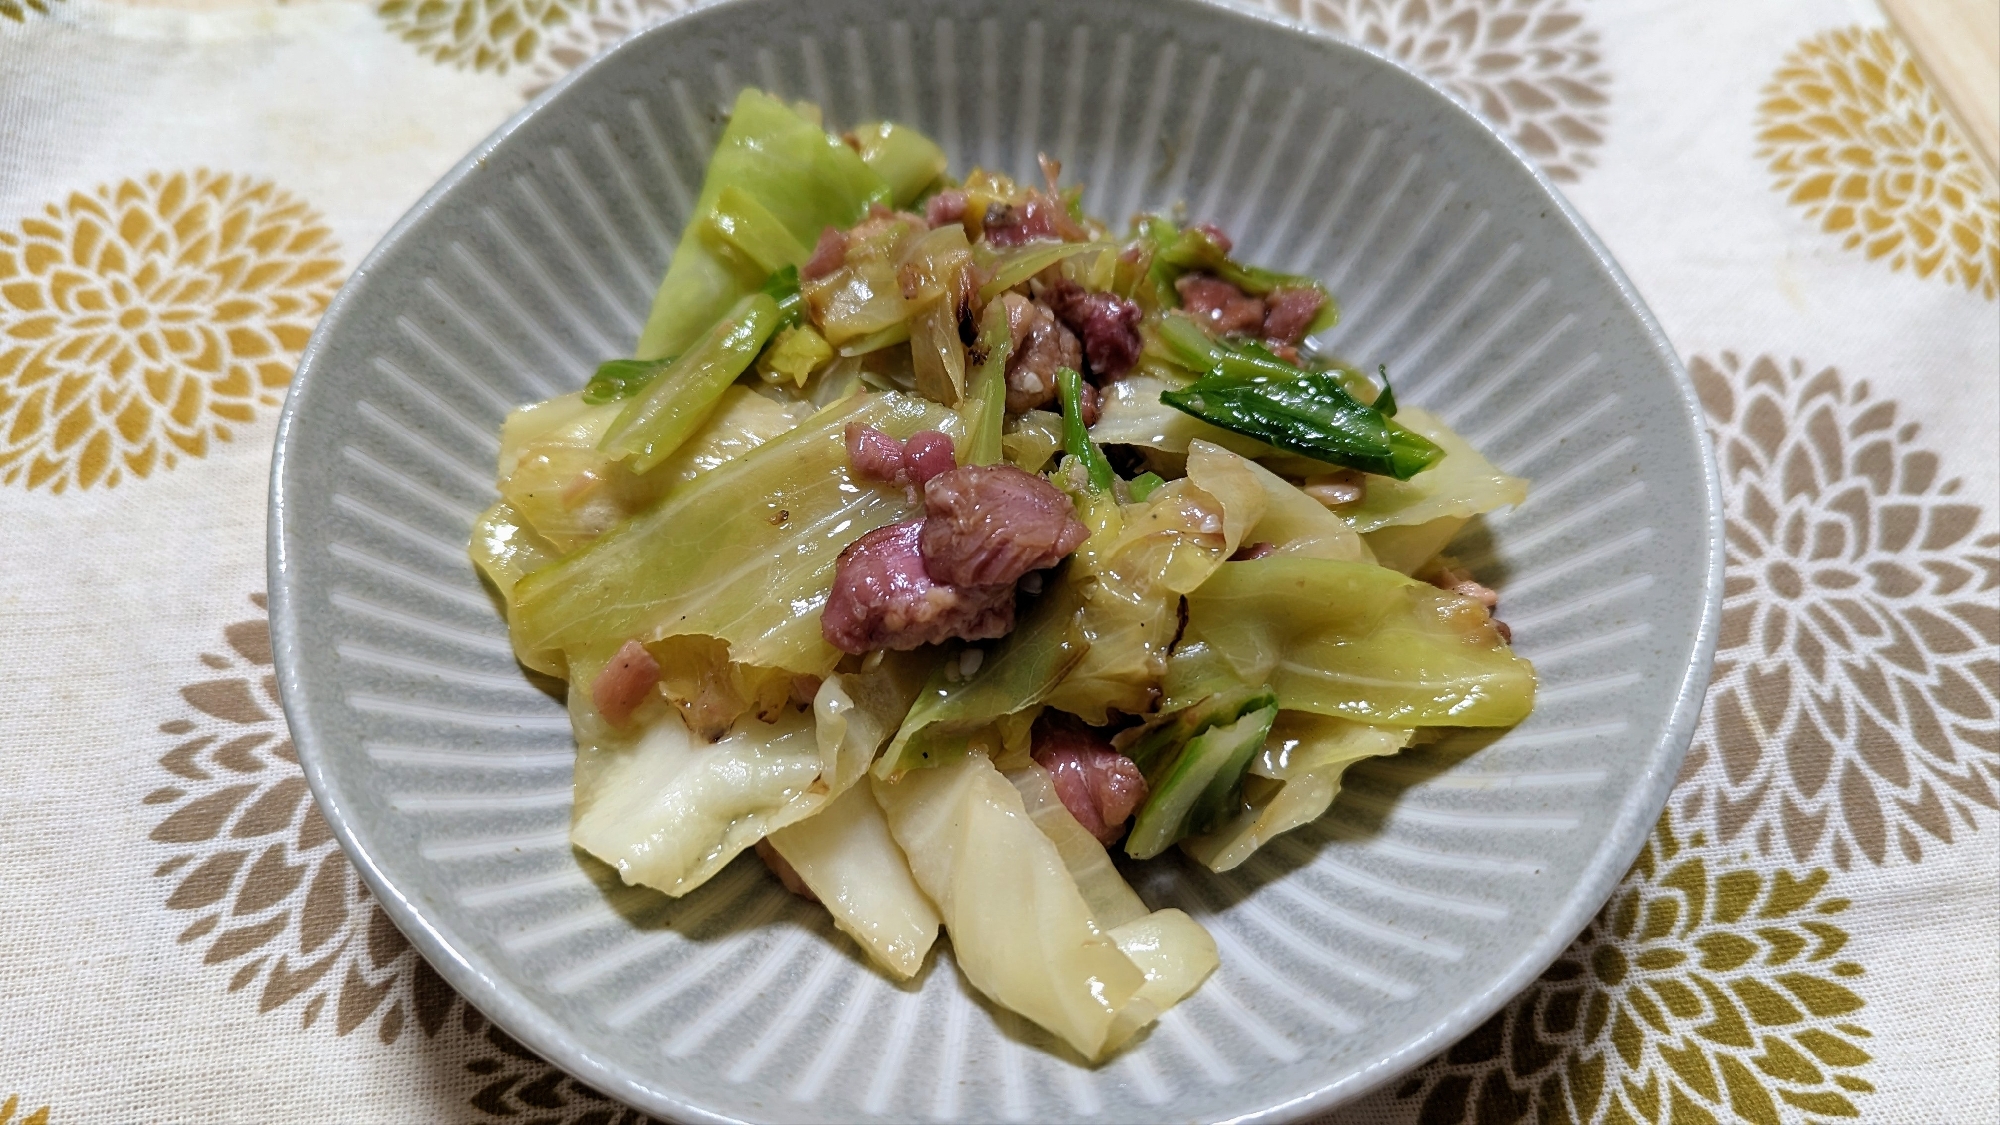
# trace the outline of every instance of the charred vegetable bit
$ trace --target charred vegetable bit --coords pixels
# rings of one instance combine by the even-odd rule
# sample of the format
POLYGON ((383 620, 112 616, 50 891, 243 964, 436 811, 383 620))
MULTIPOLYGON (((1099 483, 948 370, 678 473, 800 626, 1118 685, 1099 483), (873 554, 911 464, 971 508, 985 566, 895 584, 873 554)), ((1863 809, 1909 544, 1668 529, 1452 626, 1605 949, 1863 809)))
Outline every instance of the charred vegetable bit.
POLYGON ((1181 362, 1204 373, 1188 387, 1161 392, 1161 402, 1211 424, 1323 462, 1407 481, 1445 455, 1439 445, 1393 422, 1383 410, 1361 402, 1348 392, 1340 372, 1309 370, 1287 363, 1258 345, 1236 345, 1210 338, 1201 328, 1183 317, 1171 316, 1162 321, 1159 336, 1181 362))

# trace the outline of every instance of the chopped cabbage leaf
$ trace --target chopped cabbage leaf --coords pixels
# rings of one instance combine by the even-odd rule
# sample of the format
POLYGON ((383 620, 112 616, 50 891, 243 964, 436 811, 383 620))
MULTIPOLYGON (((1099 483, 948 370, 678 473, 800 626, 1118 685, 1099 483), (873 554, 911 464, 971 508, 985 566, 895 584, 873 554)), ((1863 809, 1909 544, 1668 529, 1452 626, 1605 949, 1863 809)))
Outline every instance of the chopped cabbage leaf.
POLYGON ((1050 458, 1063 449, 1062 416, 1046 410, 1030 410, 1016 416, 1007 423, 1002 440, 1002 446, 1006 459, 1017 467, 1029 473, 1040 473, 1047 465, 1050 458))
POLYGON ((658 640, 646 646, 660 667, 658 690, 677 708, 689 730, 701 741, 712 742, 722 737, 746 715, 753 713, 765 722, 775 722, 794 697, 795 685, 802 680, 810 686, 810 679, 782 669, 741 664, 729 660, 727 644, 711 636, 683 635, 658 640))
POLYGON ((1112 928, 1110 935, 1119 948, 1144 973, 1146 982, 1119 1013, 1107 1038, 1107 1049, 1116 1047, 1197 989, 1219 965, 1219 955, 1213 938, 1199 923, 1177 908, 1166 908, 1112 928))
MULTIPOLYGON (((1111 709, 1139 715, 1151 710, 1178 629, 1180 595, 1198 587, 1242 544, 1244 535, 1263 517, 1266 492, 1243 459, 1216 445, 1190 451, 1187 477, 1159 487, 1141 504, 1126 505, 1097 528, 1073 558, 1063 580, 1078 587, 1084 599, 1082 626, 1090 651, 1046 699, 1048 704, 1100 725, 1108 721, 1111 709)), ((1111 506, 1100 497, 1082 506, 1086 512, 1111 506)))
POLYGON ((782 329, 759 356, 756 365, 757 374, 765 383, 778 386, 788 384, 795 389, 802 389, 815 371, 833 359, 834 350, 817 331, 807 325, 800 324, 782 329))
POLYGON ((574 844, 617 868, 627 883, 644 884, 675 896, 687 894, 717 873, 732 857, 772 831, 811 816, 862 776, 893 722, 850 698, 851 677, 831 677, 822 684, 810 711, 786 709, 774 723, 748 716, 718 742, 706 743, 692 735, 677 713, 652 700, 635 712, 632 731, 611 727, 596 711, 587 686, 608 662, 608 652, 570 653, 570 668, 578 675, 569 694, 571 718, 579 746, 571 838, 574 844))
POLYGON ((982 274, 988 279, 978 290, 979 300, 989 302, 1008 290, 1020 285, 1049 267, 1069 258, 1094 249, 1094 244, 1036 239, 1011 248, 995 249, 982 242, 973 249, 980 260, 982 274))
POLYGON ((919 885, 940 911, 959 967, 973 988, 1057 1035, 1087 1059, 1097 1060, 1110 1046, 1116 1018, 1147 982, 1144 974, 1095 920, 1056 847, 1028 814, 1018 791, 980 754, 935 769, 913 770, 894 783, 870 782, 919 885))
POLYGON ((849 133, 864 163, 883 177, 890 189, 889 205, 898 208, 907 207, 947 170, 947 157, 938 145, 916 128, 889 122, 876 122, 858 126, 849 133))
POLYGON ((889 391, 845 398, 783 435, 674 489, 655 506, 517 585, 511 618, 523 648, 538 652, 695 634, 724 640, 734 661, 824 677, 841 655, 821 637, 819 620, 839 553, 860 534, 919 512, 901 488, 852 480, 843 436, 848 422, 870 424, 901 438, 921 429, 955 429, 955 415, 915 397, 889 391))
POLYGON ((893 781, 907 771, 955 760, 973 747, 995 758, 1002 753, 1006 732, 997 728, 999 721, 1037 708, 1085 656, 1089 646, 1081 631, 1081 595, 1068 584, 1058 582, 1020 615, 1015 629, 983 654, 972 673, 964 673, 963 649, 951 649, 933 671, 874 770, 876 777, 893 781))
POLYGON ((1444 516, 1421 524, 1384 526, 1363 536, 1378 564, 1404 574, 1414 575, 1423 570, 1451 541, 1469 521, 1468 517, 1444 516))
POLYGON ((863 217, 870 201, 889 202, 890 187, 854 150, 782 101, 755 89, 746 89, 737 97, 728 125, 709 160, 701 192, 635 348, 636 357, 646 359, 682 354, 738 299, 758 289, 769 272, 713 234, 711 219, 725 189, 734 188, 771 216, 799 243, 811 247, 825 227, 847 228, 863 217))
POLYGON ((597 447, 618 411, 618 403, 591 405, 574 393, 515 410, 505 423, 498 486, 500 493, 520 518, 562 553, 572 552, 659 499, 666 491, 795 427, 805 407, 788 408, 745 387, 733 386, 725 391, 711 414, 663 464, 645 473, 634 472, 630 459, 615 459, 597 447))
POLYGON ((1181 840, 1182 851, 1215 872, 1231 870, 1276 836, 1319 819, 1331 805, 1339 789, 1342 774, 1351 765, 1368 757, 1394 753, 1406 746, 1415 734, 1414 729, 1371 726, 1343 719, 1300 712, 1281 712, 1245 781, 1245 802, 1228 823, 1207 835, 1181 840))
POLYGON ((632 459, 634 471, 646 472, 668 458, 710 417, 724 391, 753 363, 769 338, 783 325, 784 313, 772 295, 762 291, 744 296, 685 352, 665 366, 653 380, 626 403, 600 443, 607 453, 632 459))
MULTIPOLYGON (((469 544, 469 554, 476 567, 492 582, 511 618, 512 594, 521 578, 560 559, 561 553, 533 530, 504 499, 489 507, 475 522, 469 544)), ((560 654, 539 654, 520 648, 519 633, 510 628, 510 642, 514 645, 516 657, 524 666, 545 674, 558 677, 566 675, 560 654)))
POLYGON ((1507 726, 1521 721, 1532 707, 1536 681, 1533 667, 1501 641, 1484 607, 1473 600, 1369 564, 1297 557, 1271 557, 1225 564, 1188 599, 1187 638, 1218 659, 1243 683, 1271 683, 1281 708, 1346 718, 1381 726, 1507 726))
POLYGON ((629 728, 614 728, 596 713, 588 686, 609 660, 609 652, 569 653, 575 685, 568 697, 577 744, 571 843, 616 868, 627 884, 643 884, 677 897, 696 888, 775 825, 769 822, 799 798, 811 798, 815 808, 826 796, 809 792, 825 770, 811 714, 792 710, 774 724, 750 718, 713 745, 693 737, 676 712, 653 700, 641 705, 629 728))
POLYGON ((504 499, 496 502, 483 512, 475 523, 469 546, 470 557, 478 568, 494 585, 504 599, 509 597, 518 581, 527 574, 560 559, 560 553, 531 527, 526 525, 517 512, 504 499))
MULTIPOLYGON (((895 262, 881 257, 856 257, 850 253, 850 262, 824 277, 806 282, 802 287, 814 323, 828 342, 837 347, 855 342, 896 342, 894 335, 871 340, 877 334, 900 329, 901 339, 908 339, 908 303, 903 296, 895 262)), ((841 347, 842 355, 858 355, 876 348, 841 347)))
POLYGON ((1120 1011, 1107 1038, 1106 1049, 1114 1048, 1195 990, 1219 964, 1216 946, 1205 929, 1179 909, 1149 910, 1113 865, 1108 852, 1074 817, 1062 803, 1046 770, 1032 762, 1026 768, 1006 774, 1021 796, 1030 816, 1054 845, 1092 912, 1095 921, 1146 976, 1146 983, 1120 1011))
POLYGON ((545 443, 594 449, 621 408, 616 402, 589 403, 579 391, 522 406, 511 411, 502 423, 496 480, 503 481, 512 475, 531 447, 545 443))
POLYGON ((1173 453, 1185 453, 1191 441, 1199 438, 1250 458, 1270 453, 1273 447, 1252 438, 1215 426, 1160 402, 1160 394, 1180 385, 1154 375, 1134 373, 1100 388, 1100 417, 1090 430, 1092 438, 1101 444, 1135 445, 1173 453))
POLYGON ((1245 460, 1241 462, 1264 490, 1265 506, 1262 515, 1242 538, 1248 543, 1271 542, 1277 555, 1365 562, 1374 561, 1368 545, 1344 521, 1289 482, 1258 463, 1245 460))
POLYGON ((969 288, 973 259, 962 225, 948 223, 921 236, 909 247, 899 271, 899 278, 916 283, 907 297, 912 364, 917 389, 927 397, 946 405, 956 405, 965 392, 966 350, 959 329, 961 312, 970 313, 970 306, 960 309, 959 296, 969 288))
POLYGON ((1364 498, 1340 508, 1338 513, 1356 532, 1372 532, 1385 527, 1421 525, 1445 517, 1465 518, 1525 502, 1529 482, 1500 472, 1484 456, 1430 412, 1411 406, 1402 406, 1394 417, 1397 423, 1427 439, 1445 451, 1443 457, 1407 481, 1372 475, 1366 477, 1364 498))
POLYGON ((909 979, 921 969, 942 923, 937 910, 916 883, 903 852, 890 835, 887 821, 869 785, 854 785, 815 815, 775 831, 767 838, 832 915, 837 926, 855 940, 874 961, 898 979, 909 979))
POLYGON ((783 404, 740 384, 727 388, 710 417, 674 453, 648 476, 664 477, 670 486, 686 483, 796 428, 811 411, 804 403, 783 404))
POLYGON ((749 259, 763 272, 772 273, 789 266, 801 266, 810 256, 811 248, 790 232, 779 219, 747 192, 735 185, 727 185, 722 189, 708 218, 713 233, 749 259))
POLYGON ((1013 351, 1006 309, 1001 302, 991 302, 982 315, 976 346, 984 358, 970 377, 964 400, 956 406, 964 425, 965 438, 955 451, 960 465, 991 465, 1001 460, 1004 450, 1004 432, 1006 385, 1006 368, 1013 351))
POLYGON ((1053 843, 1100 927, 1109 930, 1144 917, 1150 912, 1115 867, 1106 848, 1079 823, 1059 798, 1050 773, 1032 760, 1024 768, 1003 775, 1015 786, 1031 819, 1053 843))
POLYGON ((658 497, 667 482, 633 473, 629 466, 600 452, 596 446, 620 409, 617 404, 588 404, 578 392, 515 409, 503 425, 497 489, 516 515, 560 553, 571 553, 658 497))

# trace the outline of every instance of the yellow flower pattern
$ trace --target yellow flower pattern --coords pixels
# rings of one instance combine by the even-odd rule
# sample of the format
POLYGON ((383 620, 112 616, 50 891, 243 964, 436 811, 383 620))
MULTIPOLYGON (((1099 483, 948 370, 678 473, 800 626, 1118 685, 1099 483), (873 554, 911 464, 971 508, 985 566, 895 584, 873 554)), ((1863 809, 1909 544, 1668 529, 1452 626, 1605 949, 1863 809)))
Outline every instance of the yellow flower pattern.
POLYGON ((1986 185, 1970 153, 1953 133, 1949 119, 1902 42, 1884 29, 1838 29, 1807 39, 1788 55, 1766 90, 1759 112, 1758 151, 1776 177, 1776 188, 1828 233, 1841 236, 1843 246, 1925 278, 1935 276, 1989 298, 2000 296, 2000 198, 1986 185))
POLYGON ((199 457, 281 400, 299 354, 333 293, 340 267, 330 229, 310 207, 266 180, 200 170, 146 175, 74 193, 0 235, 0 483, 50 489, 106 487, 199 457))
POLYGON ((0 1106, 0 1125, 48 1125, 50 1116, 50 1107, 46 1105, 20 1116, 22 1108, 18 1095, 9 1095, 0 1106))
POLYGON ((1868 1031, 1854 1020, 1866 1003, 1855 989, 1865 970, 1840 955, 1849 938, 1837 920, 1851 903, 1830 893, 1829 871, 1762 870, 1745 856, 1717 852, 1698 834, 1684 842, 1664 817, 1622 886, 1574 945, 1527 992, 1396 1090, 1398 1100, 1419 1099, 1422 1125, 1496 1121, 1589 1122, 1607 1125, 1704 1125, 1737 1120, 1769 1125, 1801 1116, 1815 1120, 1860 1117, 1857 1099, 1875 1088, 1860 1072, 1871 1060, 1868 1031))
MULTIPOLYGON (((29 12, 47 14, 49 10, 48 4, 53 0, 0 0, 0 17, 12 20, 18 23, 25 23, 29 12)), ((5 1118, 0 1118, 0 1125, 4 1125, 5 1118)))
POLYGON ((597 0, 381 0, 375 11, 391 30, 436 61, 467 69, 505 74, 512 67, 529 65, 542 52, 551 31, 579 16, 586 18, 597 10, 597 0))

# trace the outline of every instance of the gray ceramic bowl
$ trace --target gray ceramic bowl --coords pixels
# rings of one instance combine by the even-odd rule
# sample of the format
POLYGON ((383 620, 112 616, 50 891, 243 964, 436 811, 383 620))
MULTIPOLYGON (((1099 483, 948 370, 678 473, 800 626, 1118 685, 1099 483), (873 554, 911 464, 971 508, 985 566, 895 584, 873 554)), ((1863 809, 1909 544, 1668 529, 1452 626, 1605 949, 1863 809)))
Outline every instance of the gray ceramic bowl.
POLYGON ((1656 818, 1690 736, 1709 669, 1721 569, 1718 493, 1692 388, 1657 326, 1600 244, 1522 153, 1428 82, 1367 51, 1189 0, 949 3, 941 0, 747 0, 682 16, 631 38, 536 101, 466 159, 393 230, 342 290, 308 347, 278 434, 270 526, 272 621, 284 705, 318 803, 382 905, 453 986, 524 1043, 590 1084, 654 1113, 691 1120, 1190 1120, 1297 1117, 1349 1098, 1418 1063, 1476 1025, 1548 964, 1607 897, 1656 818), (961 172, 974 162, 1024 175, 1045 149, 1088 185, 1087 207, 1110 218, 1179 200, 1233 232, 1249 259, 1324 277, 1348 313, 1326 345, 1357 362, 1390 364, 1405 400, 1434 406, 1507 470, 1535 478, 1535 497, 1469 544, 1544 684, 1535 714, 1505 736, 1436 746, 1356 770, 1332 814, 1225 877, 1168 861, 1140 877, 1142 895, 1195 913, 1219 940, 1222 970, 1133 1049, 1094 1071, 1071 1062, 1033 1028, 972 998, 944 952, 917 987, 899 988, 870 970, 818 910, 787 897, 749 856, 684 901, 626 888, 567 846, 572 742, 562 708, 511 660, 503 623, 463 553, 471 519, 490 500, 497 427, 509 407, 578 386, 595 363, 630 348, 731 97, 746 82, 821 103, 835 126, 887 115, 938 137, 961 172))

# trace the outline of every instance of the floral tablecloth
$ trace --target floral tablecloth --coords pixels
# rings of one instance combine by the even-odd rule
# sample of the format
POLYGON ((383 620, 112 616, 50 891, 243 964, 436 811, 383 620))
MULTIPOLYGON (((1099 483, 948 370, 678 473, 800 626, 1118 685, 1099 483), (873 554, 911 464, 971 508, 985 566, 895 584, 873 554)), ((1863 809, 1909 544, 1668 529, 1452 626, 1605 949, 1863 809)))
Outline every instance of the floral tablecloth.
MULTIPOLYGON (((1877 8, 1863 0, 1266 0, 1283 17, 1368 43, 1428 71, 1507 130, 1562 183, 1655 310, 1700 385, 1729 505, 1727 599, 1714 687, 1682 780, 1641 859, 1601 915, 1539 982, 1447 1054, 1330 1118, 1337 1121, 2000 1121, 2000 325, 2000 198, 1877 8)), ((370 245, 460 155, 571 65, 679 3, 667 0, 0 0, 0 644, 0 1121, 616 1122, 640 1119, 533 1057, 450 991, 373 906, 310 803, 275 703, 263 597, 266 476, 276 411, 315 319, 370 245)))

